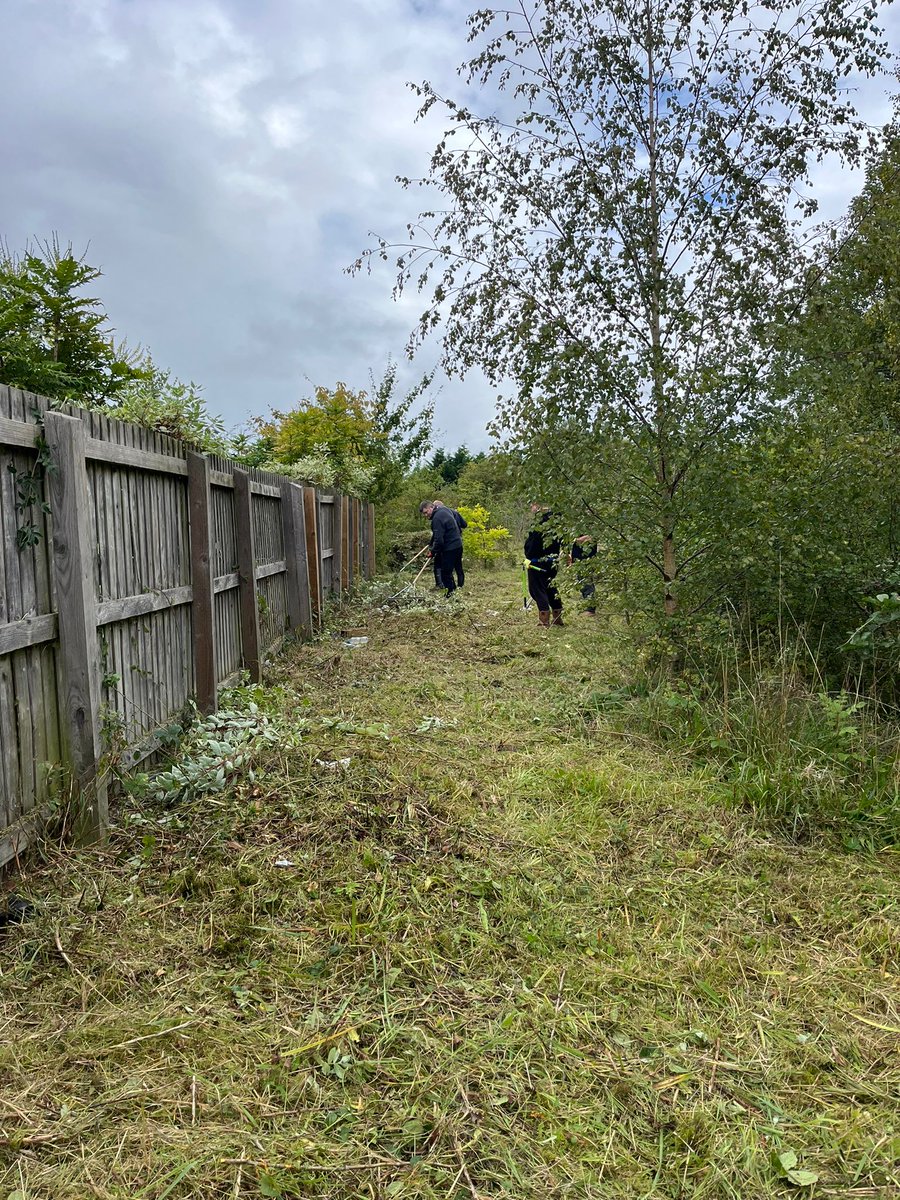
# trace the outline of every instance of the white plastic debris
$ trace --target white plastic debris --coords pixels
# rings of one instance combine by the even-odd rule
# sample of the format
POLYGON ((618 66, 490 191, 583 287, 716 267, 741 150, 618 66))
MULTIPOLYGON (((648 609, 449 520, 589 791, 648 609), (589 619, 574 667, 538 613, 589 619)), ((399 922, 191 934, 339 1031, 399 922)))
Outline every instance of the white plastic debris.
POLYGON ((350 648, 357 648, 366 645, 370 638, 363 636, 355 636, 343 641, 343 646, 350 648))
POLYGON ((337 760, 324 760, 318 759, 314 760, 316 765, 326 770, 335 771, 348 768, 352 759, 349 757, 337 760))
POLYGON ((295 864, 292 860, 285 858, 279 858, 275 860, 274 865, 277 868, 291 868, 295 866, 295 864))

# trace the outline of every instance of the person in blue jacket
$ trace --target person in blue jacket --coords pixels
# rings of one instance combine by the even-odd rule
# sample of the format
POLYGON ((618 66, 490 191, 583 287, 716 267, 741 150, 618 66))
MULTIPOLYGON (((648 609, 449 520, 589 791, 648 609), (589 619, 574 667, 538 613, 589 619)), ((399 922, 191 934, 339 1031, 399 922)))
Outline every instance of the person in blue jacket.
POLYGON ((448 597, 456 590, 457 584, 455 576, 464 578, 462 571, 462 555, 463 547, 460 527, 452 510, 439 501, 426 500, 420 504, 420 512, 431 520, 432 535, 430 549, 432 556, 439 559, 442 585, 446 590, 448 597))

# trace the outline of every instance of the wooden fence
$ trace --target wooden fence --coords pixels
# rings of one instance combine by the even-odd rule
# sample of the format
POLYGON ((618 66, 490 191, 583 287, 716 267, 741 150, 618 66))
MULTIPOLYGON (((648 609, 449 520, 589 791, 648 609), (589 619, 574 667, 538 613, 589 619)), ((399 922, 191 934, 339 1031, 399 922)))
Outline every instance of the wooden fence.
POLYGON ((312 636, 328 600, 374 572, 374 515, 372 507, 334 492, 299 485, 279 475, 244 469, 232 460, 193 453, 172 438, 81 410, 51 411, 50 401, 0 385, 0 865, 19 854, 51 804, 62 767, 82 798, 80 818, 85 837, 102 831, 108 821, 103 755, 111 744, 127 748, 126 764, 132 765, 158 750, 158 737, 192 698, 203 713, 215 709, 217 688, 244 670, 258 680, 263 660, 287 635, 312 636))

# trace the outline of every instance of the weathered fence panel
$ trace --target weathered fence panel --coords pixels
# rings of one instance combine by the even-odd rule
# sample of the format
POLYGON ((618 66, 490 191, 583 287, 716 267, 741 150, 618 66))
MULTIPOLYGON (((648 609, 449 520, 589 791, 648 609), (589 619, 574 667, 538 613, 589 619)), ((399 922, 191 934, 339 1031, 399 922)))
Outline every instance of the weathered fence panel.
POLYGON ((41 411, 26 394, 0 387, 0 749, 0 862, 14 857, 27 842, 33 818, 49 803, 52 781, 40 763, 61 760, 57 649, 58 627, 54 579, 50 561, 51 545, 49 516, 37 505, 20 510, 16 503, 39 472, 35 413, 41 411), (31 544, 18 531, 33 530, 31 544))
POLYGON ((318 498, 318 525, 321 549, 322 573, 322 590, 325 597, 332 595, 339 589, 340 567, 340 547, 338 515, 339 506, 334 493, 320 492, 318 498))
POLYGON ((114 748, 125 763, 137 762, 158 750, 157 735, 193 700, 203 713, 214 710, 218 686, 234 679, 243 667, 257 679, 265 657, 292 631, 309 637, 320 624, 324 603, 360 574, 374 574, 372 509, 331 491, 300 486, 277 475, 245 469, 231 460, 189 452, 184 444, 160 434, 71 408, 53 412, 49 401, 0 385, 0 865, 20 853, 53 797, 58 767, 63 767, 82 794, 81 830, 88 836, 102 832, 107 820, 103 755, 114 748))
POLYGON ((304 528, 305 533, 309 579, 309 593, 314 627, 320 623, 323 610, 323 574, 322 541, 319 529, 318 496, 316 489, 311 487, 303 487, 303 498, 304 528))

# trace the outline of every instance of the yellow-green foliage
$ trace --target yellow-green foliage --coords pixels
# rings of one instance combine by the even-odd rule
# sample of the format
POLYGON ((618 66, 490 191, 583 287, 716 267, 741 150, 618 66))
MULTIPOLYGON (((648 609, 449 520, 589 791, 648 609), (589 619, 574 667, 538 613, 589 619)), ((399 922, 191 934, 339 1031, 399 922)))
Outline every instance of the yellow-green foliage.
POLYGON ((271 421, 258 421, 259 430, 271 439, 276 460, 289 463, 324 450, 339 462, 355 457, 362 457, 368 444, 375 434, 370 416, 366 413, 365 394, 354 392, 341 382, 332 390, 317 386, 314 400, 305 399, 290 412, 273 411, 271 421))
POLYGON ((482 562, 496 562, 502 559, 509 550, 510 533, 508 529, 501 527, 489 527, 490 514, 484 506, 476 504, 472 507, 461 505, 458 510, 467 522, 467 528, 462 531, 463 544, 466 555, 482 562))

